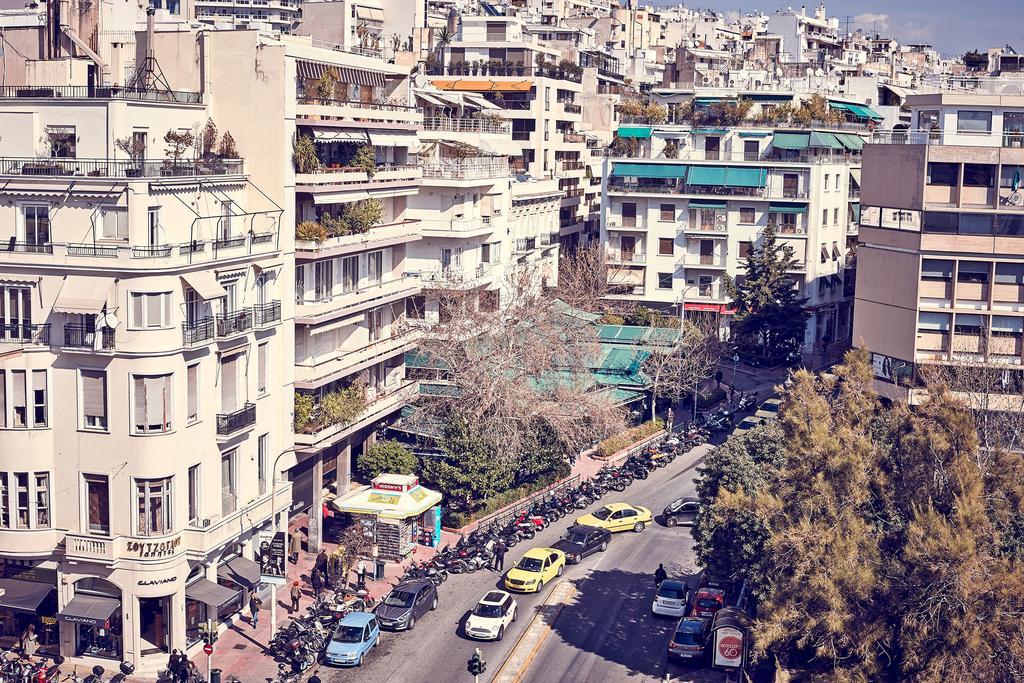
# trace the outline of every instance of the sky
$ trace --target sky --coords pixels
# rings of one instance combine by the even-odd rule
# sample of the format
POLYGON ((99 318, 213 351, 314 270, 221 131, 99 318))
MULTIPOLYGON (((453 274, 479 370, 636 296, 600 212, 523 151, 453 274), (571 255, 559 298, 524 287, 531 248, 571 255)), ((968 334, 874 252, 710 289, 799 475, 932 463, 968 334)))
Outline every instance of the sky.
MULTIPOLYGON (((846 29, 846 17, 850 18, 850 31, 862 28, 870 32, 875 28, 902 43, 930 43, 943 55, 957 55, 973 49, 983 52, 989 47, 1000 47, 1008 43, 1024 54, 1024 4, 1019 0, 900 0, 846 0, 842 2, 826 2, 827 16, 839 18, 842 32, 846 29)), ((792 0, 782 3, 770 0, 691 0, 685 6, 728 13, 760 11, 766 14, 788 7, 797 9, 806 1, 808 14, 812 14, 818 0, 792 0)), ((672 0, 658 0, 658 6, 672 6, 678 4, 672 0)))

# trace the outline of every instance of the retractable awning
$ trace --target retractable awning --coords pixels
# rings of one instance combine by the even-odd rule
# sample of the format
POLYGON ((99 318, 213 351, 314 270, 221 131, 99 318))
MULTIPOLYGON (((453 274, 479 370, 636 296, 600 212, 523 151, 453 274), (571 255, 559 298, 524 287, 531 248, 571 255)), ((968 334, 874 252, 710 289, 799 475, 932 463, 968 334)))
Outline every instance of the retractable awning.
POLYGON ((218 577, 228 579, 240 584, 248 588, 253 588, 260 583, 260 571, 259 566, 255 561, 240 557, 235 557, 225 563, 219 565, 217 571, 218 577))
POLYGON ((219 283, 212 272, 204 270, 181 275, 181 280, 198 294, 204 301, 209 301, 227 296, 227 293, 223 286, 219 283))
POLYGON ((478 106, 482 109, 498 110, 502 108, 481 96, 470 93, 464 93, 463 98, 465 102, 478 106))
POLYGON ((23 613, 35 614, 40 605, 50 592, 55 590, 55 586, 42 583, 12 579, 0 579, 0 607, 23 613))
POLYGON ((529 92, 533 86, 532 80, 498 82, 490 80, 468 79, 458 79, 454 80, 432 80, 433 85, 441 90, 456 91, 487 92, 529 92))
POLYGON ((648 126, 622 126, 618 128, 617 133, 618 137, 623 138, 629 138, 646 139, 651 137, 653 128, 648 126))
POLYGON ((644 273, 643 269, 609 269, 609 285, 642 285, 644 282, 644 273))
POLYGON ((773 134, 768 131, 741 131, 737 134, 741 137, 747 137, 758 138, 767 137, 773 134))
POLYGON ((361 314, 353 316, 345 317, 327 324, 309 328, 309 335, 316 335, 325 333, 363 322, 365 318, 365 314, 361 314))
POLYGON ((77 594, 65 607, 59 614, 60 619, 66 622, 105 627, 111 617, 120 607, 120 601, 114 598, 94 595, 77 594))
POLYGON ((421 92, 416 92, 415 95, 421 101, 429 105, 444 107, 449 106, 447 103, 436 97, 433 94, 421 92))
POLYGON ((817 147, 841 150, 846 148, 837 138, 836 134, 825 132, 813 131, 810 135, 810 147, 817 147))
POLYGON ((690 200, 688 203, 688 208, 695 209, 701 209, 724 210, 728 207, 725 202, 705 200, 690 200))
POLYGON ((686 178, 688 166, 676 164, 647 163, 623 162, 615 163, 613 167, 612 176, 619 177, 660 178, 686 178))
POLYGON ((866 105, 851 103, 838 102, 830 100, 828 103, 830 108, 848 113, 857 118, 861 118, 875 120, 883 120, 884 117, 866 105))
POLYGON ((237 596, 240 591, 234 590, 218 584, 207 579, 203 578, 196 581, 186 587, 185 594, 187 598, 201 602, 216 609, 221 607, 229 602, 237 596))
POLYGON ((767 180, 767 168, 732 167, 727 167, 726 172, 725 185, 732 187, 765 187, 767 180))
POLYGON ((365 130, 335 128, 319 126, 312 127, 314 140, 320 142, 359 142, 363 143, 367 142, 369 138, 365 130))
POLYGON ((835 133, 834 135, 843 146, 852 151, 858 151, 862 149, 864 145, 864 139, 857 135, 844 133, 835 133))
POLYGON ((65 279, 52 309, 56 313, 88 314, 99 314, 106 305, 107 299, 113 284, 112 279, 88 276, 69 275, 65 279))
POLYGON ((34 275, 7 273, 0 274, 0 284, 23 284, 38 285, 40 277, 38 275, 34 275))
POLYGON ((769 206, 768 213, 789 214, 800 214, 807 213, 808 209, 807 205, 783 204, 774 204, 769 206))
POLYGON ((297 60, 296 65, 298 77, 306 79, 319 79, 329 70, 333 70, 339 82, 350 84, 383 87, 387 84, 384 73, 371 71, 307 60, 297 60))
POLYGON ((390 147, 418 147, 419 143, 419 139, 416 131, 402 131, 398 130, 390 131, 379 131, 371 130, 368 132, 370 143, 375 146, 390 147))
POLYGON ((695 135, 711 135, 713 136, 724 135, 728 132, 726 129, 716 128, 699 128, 695 129, 691 129, 691 133, 695 135))
POLYGON ((692 185, 725 185, 726 171, 725 167, 709 166, 692 166, 688 175, 688 183, 692 185))
POLYGON ((799 133, 775 131, 773 138, 773 146, 778 149, 799 150, 803 150, 808 148, 810 140, 810 133, 799 133))

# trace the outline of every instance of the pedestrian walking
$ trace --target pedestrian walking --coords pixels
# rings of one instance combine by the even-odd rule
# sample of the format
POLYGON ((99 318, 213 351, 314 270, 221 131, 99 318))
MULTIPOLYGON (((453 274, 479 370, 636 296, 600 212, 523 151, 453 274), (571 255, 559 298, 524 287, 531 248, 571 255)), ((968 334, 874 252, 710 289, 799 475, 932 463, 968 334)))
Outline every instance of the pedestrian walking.
POLYGON ((293 564, 297 564, 302 544, 302 538, 300 532, 297 530, 291 534, 289 550, 289 559, 293 564))
POLYGON ((290 591, 291 607, 290 614, 297 612, 299 608, 299 603, 301 596, 301 589, 298 581, 293 581, 290 591))
POLYGON ((734 385, 730 385, 729 389, 730 395, 730 402, 731 404, 734 400, 735 396, 735 387, 734 385))
POLYGON ((168 665, 168 671, 173 681, 180 683, 185 680, 185 668, 183 660, 183 655, 175 648, 170 655, 168 665))
POLYGON ((723 377, 723 373, 720 369, 716 371, 715 375, 716 383, 716 387, 720 387, 722 382, 723 377))
POLYGON ((259 612, 262 606, 262 600, 254 593, 250 595, 249 608, 251 616, 251 624, 254 630, 256 627, 258 622, 259 612))
POLYGON ((319 600, 322 591, 324 586, 322 575, 320 571, 314 567, 314 568, 311 572, 310 582, 314 592, 315 598, 319 600))
POLYGON ((494 558, 493 559, 493 571, 503 571, 504 565, 504 557, 508 549, 506 545, 500 539, 493 547, 494 558))
POLYGON ((319 571, 322 575, 323 582, 326 587, 330 585, 328 570, 328 563, 329 559, 325 549, 321 548, 316 557, 314 563, 314 568, 319 571))
POLYGON ((667 579, 667 572, 664 567, 663 564, 659 563, 659 567, 655 570, 654 576, 656 588, 660 587, 661 583, 667 579))
POLYGON ((365 590, 366 586, 366 566, 364 561, 361 558, 357 566, 357 590, 365 590))
POLYGON ((35 631, 35 625, 30 623, 23 632, 20 638, 20 646, 24 657, 31 660, 38 649, 38 637, 35 631))

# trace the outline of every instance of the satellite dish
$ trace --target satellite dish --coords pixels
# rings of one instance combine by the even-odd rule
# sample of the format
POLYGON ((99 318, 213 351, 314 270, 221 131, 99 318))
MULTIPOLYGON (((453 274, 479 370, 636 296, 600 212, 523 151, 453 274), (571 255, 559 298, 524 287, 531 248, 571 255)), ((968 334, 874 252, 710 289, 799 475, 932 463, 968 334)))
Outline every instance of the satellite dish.
POLYGON ((113 313, 106 313, 103 317, 101 321, 101 325, 107 327, 111 328, 115 328, 118 326, 119 322, 115 314, 113 313))

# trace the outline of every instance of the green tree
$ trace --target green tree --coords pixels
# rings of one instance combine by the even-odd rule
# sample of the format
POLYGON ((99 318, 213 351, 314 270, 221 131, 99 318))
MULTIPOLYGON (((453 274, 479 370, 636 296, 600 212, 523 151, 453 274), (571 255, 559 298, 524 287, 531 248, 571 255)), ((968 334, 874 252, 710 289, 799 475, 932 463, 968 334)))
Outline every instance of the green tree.
POLYGON ((970 70, 974 71, 987 69, 988 65, 988 59, 987 55, 975 50, 964 53, 962 58, 965 66, 970 70))
POLYGON ((800 267, 790 247, 778 242, 774 226, 770 225, 764 230, 761 243, 751 249, 744 264, 745 277, 739 285, 730 280, 726 280, 726 286, 732 298, 737 312, 732 320, 732 333, 746 354, 757 354, 765 361, 778 362, 797 350, 802 342, 809 314, 804 309, 807 299, 800 297, 790 273, 800 267))
POLYGON ((415 473, 417 466, 417 458, 411 451, 396 440, 385 440, 376 442, 360 455, 357 460, 357 470, 364 479, 368 481, 383 473, 400 474, 406 475, 415 473))
POLYGON ((514 476, 513 466, 506 460, 497 458, 484 439, 477 436, 464 420, 453 418, 446 424, 443 436, 440 441, 441 454, 435 457, 424 457, 421 470, 424 479, 435 486, 444 496, 446 500, 464 509, 471 509, 475 502, 481 502, 493 495, 504 491, 511 487, 514 476))

